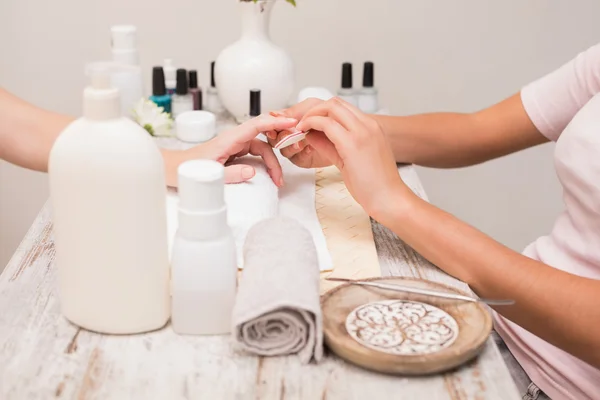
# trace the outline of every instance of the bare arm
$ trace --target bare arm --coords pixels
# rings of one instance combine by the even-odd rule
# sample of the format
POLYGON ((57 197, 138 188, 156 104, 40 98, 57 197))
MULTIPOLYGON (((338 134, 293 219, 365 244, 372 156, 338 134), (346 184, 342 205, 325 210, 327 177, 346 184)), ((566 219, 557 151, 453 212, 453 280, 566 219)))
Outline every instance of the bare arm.
MULTIPOLYGON (((0 88, 0 158, 19 166, 38 171, 47 172, 50 152, 56 139, 65 128, 72 122, 74 118, 42 109, 28 103, 0 88)), ((276 129, 286 129, 295 125, 298 121, 281 117, 266 116, 254 119, 233 129, 230 134, 224 135, 185 151, 181 151, 161 149, 165 167, 166 182, 168 186, 177 186, 177 168, 185 160, 201 158, 215 159, 225 164, 229 159, 248 154, 262 157, 275 184, 279 186, 283 184, 283 180, 281 167, 270 146, 255 138, 259 132, 276 129)), ((250 179, 255 175, 254 167, 238 164, 225 167, 225 180, 229 183, 239 183, 250 179)))
POLYGON ((469 284, 474 291, 483 297, 515 299, 516 305, 497 307, 498 312, 534 334, 596 367, 600 367, 600 337, 597 333, 600 322, 600 281, 584 278, 556 269, 511 250, 470 226, 416 196, 402 181, 398 174, 394 157, 380 125, 348 103, 338 99, 333 99, 309 111, 298 125, 299 130, 316 130, 307 136, 308 144, 339 169, 350 193, 373 218, 389 228, 419 253, 446 272, 469 284))
POLYGON ((47 171, 49 153, 55 140, 63 129, 71 122, 73 118, 38 108, 24 101, 0 88, 0 158, 22 167, 38 171, 47 171))
POLYGON ((519 94, 515 94, 504 101, 478 112, 470 114, 448 113, 434 113, 402 117, 382 116, 373 116, 380 124, 390 143, 395 157, 398 162, 441 168, 452 168, 473 165, 549 141, 535 127, 525 111, 519 94))
POLYGON ((600 282, 570 274, 524 256, 500 244, 462 221, 401 189, 390 199, 388 207, 374 217, 393 231, 410 246, 440 268, 468 284, 481 297, 514 299, 517 303, 513 306, 495 307, 499 313, 541 338, 600 369, 600 337, 597 333, 600 322, 600 282))

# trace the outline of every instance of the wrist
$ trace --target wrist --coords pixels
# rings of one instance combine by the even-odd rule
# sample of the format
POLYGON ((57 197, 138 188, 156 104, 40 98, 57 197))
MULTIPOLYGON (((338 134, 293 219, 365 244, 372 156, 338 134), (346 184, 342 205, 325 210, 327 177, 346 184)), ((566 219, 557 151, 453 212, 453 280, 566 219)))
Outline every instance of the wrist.
POLYGON ((374 206, 367 210, 370 216, 378 222, 385 226, 389 226, 393 223, 401 222, 412 215, 417 212, 423 200, 420 198, 405 185, 401 184, 394 187, 384 196, 382 196, 383 200, 375 203, 374 206))

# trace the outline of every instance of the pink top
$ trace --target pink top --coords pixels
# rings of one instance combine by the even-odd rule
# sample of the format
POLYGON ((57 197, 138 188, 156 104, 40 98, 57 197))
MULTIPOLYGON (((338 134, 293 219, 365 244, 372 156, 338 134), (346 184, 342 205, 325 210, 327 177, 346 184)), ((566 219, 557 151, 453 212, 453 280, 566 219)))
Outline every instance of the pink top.
MULTIPOLYGON (((588 278, 600 280, 600 43, 581 53, 574 59, 557 70, 523 88, 521 94, 523 105, 531 120, 542 134, 556 142, 554 159, 556 171, 563 188, 565 211, 558 217, 550 234, 539 238, 525 249, 524 255, 566 272, 588 278)), ((600 371, 586 363, 546 342, 513 323, 495 314, 496 328, 517 360, 535 384, 554 400, 567 399, 600 399, 600 371)))

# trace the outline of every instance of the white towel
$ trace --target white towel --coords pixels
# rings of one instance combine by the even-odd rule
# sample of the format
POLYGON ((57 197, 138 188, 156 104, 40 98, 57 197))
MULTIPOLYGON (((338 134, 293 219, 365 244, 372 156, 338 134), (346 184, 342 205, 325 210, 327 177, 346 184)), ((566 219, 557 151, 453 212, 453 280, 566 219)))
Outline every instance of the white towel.
POLYGON ((313 360, 320 361, 323 354, 323 337, 319 290, 319 273, 316 250, 312 236, 299 222, 290 218, 279 217, 259 222, 248 233, 244 248, 244 252, 246 264, 240 280, 232 317, 234 340, 238 347, 251 353, 266 356, 276 356, 297 354, 303 364, 313 360))

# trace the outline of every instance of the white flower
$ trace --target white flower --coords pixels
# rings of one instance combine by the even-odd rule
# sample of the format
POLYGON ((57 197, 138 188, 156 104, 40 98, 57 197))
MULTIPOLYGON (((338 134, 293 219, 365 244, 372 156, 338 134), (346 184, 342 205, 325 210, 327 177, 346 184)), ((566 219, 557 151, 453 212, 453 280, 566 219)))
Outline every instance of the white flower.
POLYGON ((173 136, 172 125, 173 125, 173 121, 169 113, 165 112, 163 107, 159 107, 153 102, 145 98, 141 98, 132 111, 133 118, 138 124, 148 131, 150 135, 157 136, 173 136))

